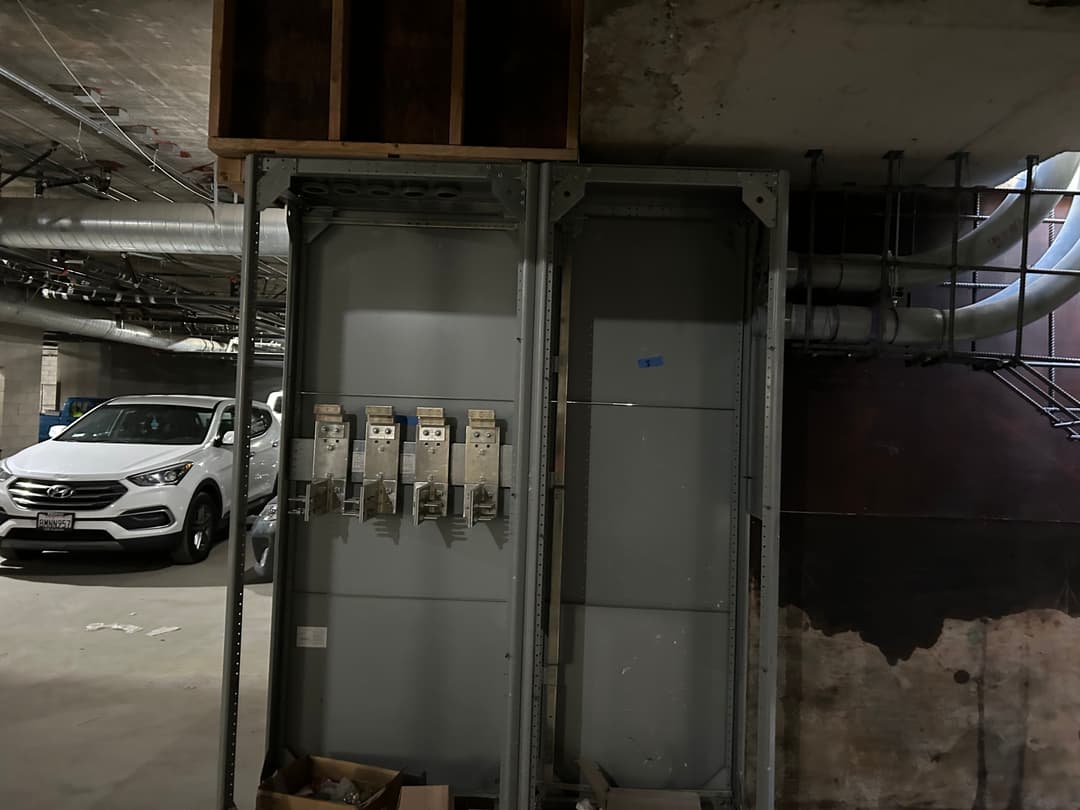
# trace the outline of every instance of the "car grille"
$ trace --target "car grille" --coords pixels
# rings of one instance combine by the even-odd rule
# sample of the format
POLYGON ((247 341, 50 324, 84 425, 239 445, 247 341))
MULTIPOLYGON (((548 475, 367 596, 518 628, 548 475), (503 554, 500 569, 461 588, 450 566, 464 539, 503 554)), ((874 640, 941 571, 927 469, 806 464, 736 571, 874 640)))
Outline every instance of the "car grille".
POLYGON ((27 540, 59 542, 75 542, 116 541, 106 530, 90 530, 82 529, 61 532, 18 527, 10 530, 3 540, 27 540))
POLYGON ((38 510, 91 511, 106 508, 119 499, 128 489, 118 481, 55 481, 18 478, 8 483, 8 493, 13 502, 23 509, 38 510), (58 493, 54 492, 50 495, 50 489, 57 486, 68 487, 72 494, 60 498, 58 493))

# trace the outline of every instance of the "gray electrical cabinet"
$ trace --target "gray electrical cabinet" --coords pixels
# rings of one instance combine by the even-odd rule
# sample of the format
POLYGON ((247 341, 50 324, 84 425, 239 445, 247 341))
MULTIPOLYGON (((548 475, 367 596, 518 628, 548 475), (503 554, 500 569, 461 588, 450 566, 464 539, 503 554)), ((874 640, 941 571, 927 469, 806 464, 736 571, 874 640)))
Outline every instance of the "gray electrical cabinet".
POLYGON ((775 555, 786 226, 786 181, 780 173, 538 164, 423 163, 253 158, 255 206, 287 198, 291 233, 286 377, 267 769, 292 754, 311 753, 392 767, 452 788, 468 807, 535 808, 581 797, 578 760, 594 760, 621 786, 697 791, 707 806, 743 805, 748 669, 758 666, 759 749, 758 793, 771 793, 771 716, 775 682, 775 555), (761 658, 751 663, 748 648, 751 542, 761 543, 761 658))

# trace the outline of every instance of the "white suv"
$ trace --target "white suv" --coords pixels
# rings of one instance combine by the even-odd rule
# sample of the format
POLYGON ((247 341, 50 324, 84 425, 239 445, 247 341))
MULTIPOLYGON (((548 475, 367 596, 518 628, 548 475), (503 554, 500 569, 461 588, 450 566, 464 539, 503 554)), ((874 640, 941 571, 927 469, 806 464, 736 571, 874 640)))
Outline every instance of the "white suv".
MULTIPOLYGON (((232 506, 231 487, 234 399, 171 395, 115 398, 95 408, 54 437, 0 461, 0 556, 21 560, 48 550, 127 549, 134 550, 168 550, 175 562, 198 563, 209 555, 214 533, 232 506)), ((264 404, 253 403, 249 501, 254 509, 275 494, 280 431, 278 421, 264 404)))

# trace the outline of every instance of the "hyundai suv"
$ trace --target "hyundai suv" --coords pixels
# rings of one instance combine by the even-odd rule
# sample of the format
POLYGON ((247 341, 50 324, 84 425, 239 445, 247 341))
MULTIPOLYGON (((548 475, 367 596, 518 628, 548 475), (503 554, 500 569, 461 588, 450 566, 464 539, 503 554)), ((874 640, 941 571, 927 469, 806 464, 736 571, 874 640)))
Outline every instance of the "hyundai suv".
MULTIPOLYGON (((116 398, 96 407, 52 439, 33 446, 0 461, 0 554, 8 559, 27 559, 47 550, 81 550, 112 549, 168 551, 177 563, 195 563, 207 558, 215 533, 232 506, 231 483, 234 434, 234 400, 216 397, 162 395, 116 398)), ((268 407, 255 402, 252 415, 249 499, 255 509, 275 494, 280 427, 268 407)))

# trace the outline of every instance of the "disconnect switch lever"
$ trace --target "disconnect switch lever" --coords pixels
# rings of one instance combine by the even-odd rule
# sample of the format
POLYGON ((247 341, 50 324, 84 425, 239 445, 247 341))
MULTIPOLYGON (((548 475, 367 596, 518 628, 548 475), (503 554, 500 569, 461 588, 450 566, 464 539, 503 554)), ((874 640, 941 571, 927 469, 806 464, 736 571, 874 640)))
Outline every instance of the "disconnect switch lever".
POLYGON ((499 466, 500 454, 500 430, 495 423, 495 411, 490 409, 469 409, 468 414, 468 423, 465 446, 465 468, 464 517, 468 526, 474 526, 477 522, 493 520, 498 514, 499 466))
POLYGON ((393 406, 367 406, 366 411, 367 421, 365 433, 365 453, 362 501, 362 519, 367 520, 379 514, 396 514, 397 510, 400 449, 400 426, 394 421, 393 406))
POLYGON ((449 465, 451 444, 449 427, 446 422, 443 408, 419 406, 417 410, 417 428, 415 448, 415 472, 412 509, 414 522, 417 526, 424 520, 435 520, 448 514, 449 465))
POLYGON ((310 520, 312 516, 343 511, 348 483, 350 452, 350 426, 343 413, 341 406, 336 404, 316 404, 315 409, 315 435, 312 462, 312 480, 307 486, 305 495, 297 500, 302 504, 302 513, 305 520, 310 520))

